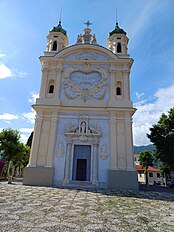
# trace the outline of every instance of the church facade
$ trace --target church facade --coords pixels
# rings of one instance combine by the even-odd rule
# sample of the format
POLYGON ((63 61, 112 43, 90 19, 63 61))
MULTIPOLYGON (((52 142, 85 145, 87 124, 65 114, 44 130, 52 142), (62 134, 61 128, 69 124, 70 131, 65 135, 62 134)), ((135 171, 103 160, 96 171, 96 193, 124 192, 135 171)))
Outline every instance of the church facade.
POLYGON ((127 47, 128 43, 128 38, 125 31, 119 27, 117 22, 114 29, 109 35, 107 43, 107 48, 98 45, 95 34, 91 34, 90 24, 88 20, 83 34, 78 35, 76 45, 68 46, 68 39, 66 31, 61 27, 61 22, 51 30, 47 37, 47 49, 43 56, 40 57, 42 68, 42 77, 39 97, 33 107, 36 112, 36 116, 33 139, 29 164, 25 169, 23 183, 27 185, 62 186, 81 186, 101 188, 130 189, 138 190, 137 173, 134 168, 133 159, 132 124, 132 116, 135 110, 130 99, 130 92, 129 77, 130 71, 133 61, 129 56, 127 47))

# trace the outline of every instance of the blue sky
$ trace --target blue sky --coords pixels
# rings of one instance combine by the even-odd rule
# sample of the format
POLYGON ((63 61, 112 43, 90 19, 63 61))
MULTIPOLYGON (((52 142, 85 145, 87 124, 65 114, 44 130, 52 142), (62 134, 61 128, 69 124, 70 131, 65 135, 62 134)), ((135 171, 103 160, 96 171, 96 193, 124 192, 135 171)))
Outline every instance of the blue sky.
POLYGON ((25 142, 32 131, 34 126, 34 113, 31 107, 35 100, 40 88, 41 72, 41 66, 38 58, 41 56, 46 48, 46 36, 53 26, 57 26, 59 19, 61 6, 63 7, 62 14, 62 26, 67 32, 69 40, 69 45, 75 44, 78 34, 83 32, 85 22, 89 19, 93 24, 91 27, 93 33, 95 33, 99 44, 105 47, 109 32, 113 30, 115 26, 116 16, 116 4, 117 6, 118 18, 119 26, 125 30, 129 38, 129 54, 134 60, 131 72, 131 98, 137 110, 133 119, 134 145, 145 145, 150 143, 146 136, 150 126, 157 122, 162 112, 166 113, 172 107, 174 107, 174 4, 174 0, 168 0, 87 0, 32 0, 28 1, 22 0, 0 0, 0 28, 1 32, 0 41, 0 130, 10 127, 21 131, 21 140, 25 142))

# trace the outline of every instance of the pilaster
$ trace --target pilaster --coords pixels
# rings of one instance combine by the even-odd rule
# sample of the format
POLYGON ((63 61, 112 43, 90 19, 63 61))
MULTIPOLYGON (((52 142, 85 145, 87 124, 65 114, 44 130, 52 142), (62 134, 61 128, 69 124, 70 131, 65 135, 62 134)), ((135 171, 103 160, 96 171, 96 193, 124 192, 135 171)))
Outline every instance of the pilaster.
POLYGON ((115 90, 116 92, 115 87, 115 70, 113 65, 111 65, 110 70, 110 75, 111 73, 110 78, 110 101, 113 102, 115 101, 115 94, 116 94, 115 90))
POLYGON ((70 180, 70 164, 71 156, 72 144, 71 140, 68 140, 66 154, 65 168, 64 183, 64 184, 68 184, 70 180))
POLYGON ((37 163, 36 164, 37 160, 37 157, 39 146, 40 137, 41 133, 41 129, 43 118, 43 113, 42 111, 38 111, 36 117, 35 123, 34 132, 33 140, 31 150, 30 158, 28 166, 31 167, 36 167, 37 163))
POLYGON ((92 163, 93 167, 93 171, 92 174, 93 172, 92 180, 92 184, 94 185, 98 185, 98 144, 94 144, 93 147, 93 165, 92 163))
POLYGON ((134 169, 133 156, 133 147, 132 132, 132 120, 130 116, 127 116, 125 119, 125 126, 126 142, 126 146, 127 162, 127 170, 132 171, 136 170, 134 169))
POLYGON ((57 112, 53 112, 52 114, 51 123, 50 134, 49 138, 48 151, 46 165, 46 167, 52 167, 54 154, 54 147, 56 139, 57 126, 58 122, 58 114, 57 112))
POLYGON ((124 82, 124 100, 129 101, 130 100, 130 96, 129 83, 129 73, 127 72, 123 72, 124 82))
POLYGON ((116 125, 116 121, 115 114, 111 114, 110 123, 110 158, 109 169, 112 170, 116 170, 118 169, 117 156, 116 142, 117 140, 116 125))
POLYGON ((46 88, 47 83, 48 69, 48 65, 43 65, 42 68, 42 75, 41 84, 39 98, 45 98, 47 87, 46 88))
POLYGON ((61 77, 62 71, 63 69, 62 64, 59 63, 57 71, 57 75, 55 81, 55 96, 54 94, 55 98, 60 99, 61 89, 61 77))

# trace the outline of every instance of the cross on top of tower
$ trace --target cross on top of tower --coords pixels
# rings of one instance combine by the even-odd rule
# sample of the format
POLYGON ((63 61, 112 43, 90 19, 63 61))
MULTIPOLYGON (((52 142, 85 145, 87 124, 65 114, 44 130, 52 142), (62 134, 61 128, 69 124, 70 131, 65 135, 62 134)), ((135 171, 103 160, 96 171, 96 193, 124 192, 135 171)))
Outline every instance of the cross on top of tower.
POLYGON ((89 22, 89 20, 85 23, 83 23, 87 25, 87 27, 88 29, 90 25, 91 25, 93 24, 89 22))

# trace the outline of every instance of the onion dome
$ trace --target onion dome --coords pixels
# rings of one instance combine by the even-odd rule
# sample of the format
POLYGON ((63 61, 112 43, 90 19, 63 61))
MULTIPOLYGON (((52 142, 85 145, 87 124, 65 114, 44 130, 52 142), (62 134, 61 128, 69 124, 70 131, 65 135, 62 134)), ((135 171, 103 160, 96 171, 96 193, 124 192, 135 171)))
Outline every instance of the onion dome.
POLYGON ((61 21, 59 21, 59 23, 57 27, 53 27, 50 31, 50 33, 53 32, 60 32, 64 35, 67 36, 67 34, 66 30, 63 29, 61 25, 61 21))
POLYGON ((112 36, 114 34, 122 34, 126 35, 127 34, 123 29, 119 28, 118 23, 117 21, 116 24, 115 28, 111 33, 110 31, 109 36, 112 36))

